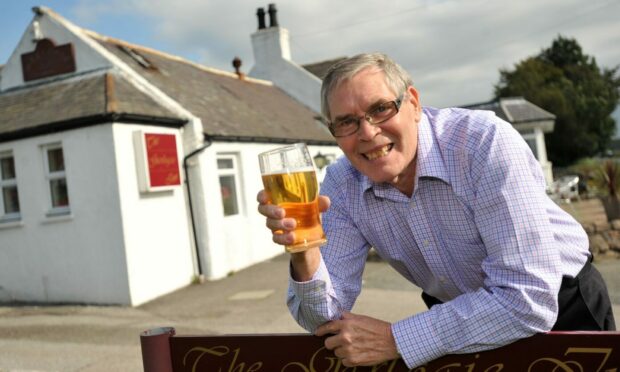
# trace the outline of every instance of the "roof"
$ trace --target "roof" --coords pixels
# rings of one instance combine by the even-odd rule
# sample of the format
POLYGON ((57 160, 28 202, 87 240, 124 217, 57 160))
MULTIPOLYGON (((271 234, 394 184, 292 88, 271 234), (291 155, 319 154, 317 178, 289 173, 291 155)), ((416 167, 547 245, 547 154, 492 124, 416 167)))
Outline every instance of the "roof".
POLYGON ((319 114, 299 102, 271 83, 249 78, 240 79, 236 74, 222 72, 190 62, 181 58, 92 33, 91 36, 109 51, 166 94, 178 102, 186 109, 201 119, 204 132, 207 136, 217 139, 230 139, 261 141, 281 141, 285 142, 302 141, 318 144, 335 144, 335 140, 319 119, 319 114))
POLYGON ((551 121, 555 120, 555 115, 537 106, 521 97, 512 97, 508 98, 502 98, 487 102, 462 106, 463 108, 495 111, 497 116, 513 124, 517 124, 538 121, 551 121))
POLYGON ((317 77, 322 80, 327 73, 330 67, 336 63, 346 59, 346 57, 340 57, 333 59, 315 63, 302 65, 302 67, 317 77))
MULTIPOLYGON (((335 141, 320 120, 320 115, 299 102, 271 83, 250 78, 240 79, 236 74, 219 71, 158 51, 100 35, 88 30, 76 28, 79 32, 97 42, 121 60, 155 87, 177 102, 193 115, 201 119, 205 136, 215 140, 227 140, 261 142, 295 142, 302 141, 312 144, 335 145, 335 141)), ((155 125, 178 125, 187 121, 187 117, 182 117, 137 88, 124 73, 115 74, 113 69, 98 76, 60 76, 52 81, 44 81, 5 91, 0 94, 0 141, 32 135, 48 131, 56 131, 87 124, 102 123, 104 118, 117 120, 121 118, 147 123, 149 118, 153 118, 155 125), (115 95, 110 96, 110 87, 115 87, 115 95)), ((62 18, 50 10, 46 10, 47 15, 62 18)))
POLYGON ((107 74, 77 79, 65 79, 50 83, 27 88, 8 91, 0 94, 0 140, 8 140, 95 124, 126 120, 176 126, 181 125, 187 121, 177 116, 157 103, 124 79, 112 74, 107 74))

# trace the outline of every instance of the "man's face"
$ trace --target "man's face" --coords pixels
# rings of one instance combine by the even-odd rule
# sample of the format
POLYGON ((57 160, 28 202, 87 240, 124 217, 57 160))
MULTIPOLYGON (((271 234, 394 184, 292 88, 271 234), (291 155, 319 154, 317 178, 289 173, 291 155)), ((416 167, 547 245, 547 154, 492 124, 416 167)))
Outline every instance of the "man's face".
MULTIPOLYGON (((417 133, 421 112, 417 91, 412 87, 408 87, 398 114, 381 124, 374 126, 362 119, 359 130, 355 133, 345 137, 336 138, 338 145, 356 169, 375 182, 386 182, 392 184, 405 194, 410 195, 413 191, 415 171, 415 158, 417 147, 417 133)), ((404 92, 392 92, 386 83, 383 72, 374 68, 368 68, 360 72, 352 78, 341 83, 329 96, 330 120, 350 115, 361 116, 376 104, 397 99, 404 92)))

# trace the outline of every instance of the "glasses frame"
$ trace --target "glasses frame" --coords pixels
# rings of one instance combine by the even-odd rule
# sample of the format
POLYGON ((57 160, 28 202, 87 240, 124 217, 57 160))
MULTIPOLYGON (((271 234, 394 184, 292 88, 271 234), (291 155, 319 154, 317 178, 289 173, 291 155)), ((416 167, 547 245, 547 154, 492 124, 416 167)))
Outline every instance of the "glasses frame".
POLYGON ((370 125, 377 126, 391 119, 395 116, 400 112, 400 108, 405 98, 407 92, 405 91, 402 95, 394 100, 385 102, 375 106, 370 110, 365 113, 361 116, 350 118, 355 120, 356 126, 354 130, 350 133, 342 135, 336 135, 333 127, 334 123, 332 122, 328 122, 328 128, 333 136, 337 138, 347 137, 354 134, 358 132, 361 126, 362 119, 365 119, 370 125), (374 121, 370 113, 375 110, 380 106, 386 105, 387 104, 392 104, 396 110, 392 115, 379 121, 374 121))

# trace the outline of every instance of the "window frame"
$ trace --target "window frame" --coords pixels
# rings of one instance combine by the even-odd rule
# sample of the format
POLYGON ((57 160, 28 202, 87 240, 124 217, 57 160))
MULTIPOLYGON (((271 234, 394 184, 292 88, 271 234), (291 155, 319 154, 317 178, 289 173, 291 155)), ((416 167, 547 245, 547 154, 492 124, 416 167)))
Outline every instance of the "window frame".
POLYGON ((241 194, 241 178, 240 173, 239 158, 238 154, 230 153, 218 153, 216 156, 216 166, 218 178, 218 184, 220 187, 220 196, 222 199, 222 210, 224 218, 232 218, 242 216, 244 211, 241 194), (231 176, 233 177, 235 189, 234 194, 236 198, 237 213, 227 215, 224 206, 224 199, 222 196, 221 191, 222 183, 220 178, 224 176, 231 176), (232 168, 219 168, 219 160, 232 160, 232 168))
POLYGON ((0 160, 7 158, 11 158, 13 163, 13 167, 15 172, 14 178, 4 179, 0 168, 0 223, 4 222, 8 222, 17 221, 21 220, 21 205, 19 199, 19 188, 17 182, 17 171, 15 163, 15 158, 13 152, 10 150, 6 151, 0 151, 0 160), (6 207, 4 204, 4 189, 9 187, 15 187, 17 194, 17 201, 18 211, 9 213, 6 212, 6 207))
POLYGON ((41 146, 43 154, 43 164, 45 183, 45 187, 47 191, 48 209, 46 216, 50 217, 57 216, 67 215, 71 213, 68 182, 67 183, 65 152, 62 143, 52 143, 41 146), (52 189, 51 185, 52 181, 60 180, 64 179, 67 197, 67 205, 63 206, 54 206, 54 198, 52 194, 52 189), (49 151, 58 149, 62 150, 63 162, 63 169, 60 171, 51 171, 49 161, 49 151))

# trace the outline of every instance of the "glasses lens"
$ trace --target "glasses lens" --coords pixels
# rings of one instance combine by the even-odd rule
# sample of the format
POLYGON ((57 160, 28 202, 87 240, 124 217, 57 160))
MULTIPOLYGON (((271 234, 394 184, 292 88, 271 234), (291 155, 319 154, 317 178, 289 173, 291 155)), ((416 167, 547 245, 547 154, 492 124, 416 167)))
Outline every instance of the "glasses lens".
POLYGON ((389 101, 391 102, 386 102, 378 106, 372 110, 367 114, 370 122, 374 124, 378 124, 388 120, 396 114, 398 110, 394 101, 389 101))
POLYGON ((354 118, 347 118, 345 119, 339 120, 333 123, 330 127, 332 132, 334 136, 339 137, 346 136, 353 133, 357 130, 358 124, 358 120, 354 118))

